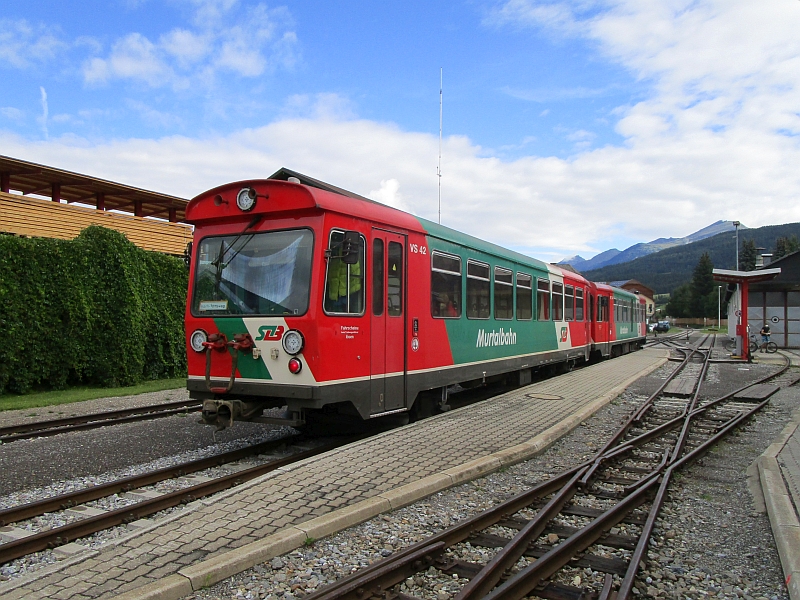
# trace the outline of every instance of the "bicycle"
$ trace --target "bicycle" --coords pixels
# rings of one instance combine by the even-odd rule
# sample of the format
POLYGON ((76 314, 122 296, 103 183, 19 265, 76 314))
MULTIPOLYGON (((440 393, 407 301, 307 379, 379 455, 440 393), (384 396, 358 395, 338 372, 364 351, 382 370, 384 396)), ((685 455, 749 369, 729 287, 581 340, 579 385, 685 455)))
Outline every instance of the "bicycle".
POLYGON ((763 342, 760 344, 757 343, 757 337, 754 333, 750 336, 750 340, 749 349, 751 354, 757 351, 765 352, 770 353, 776 353, 778 348, 776 343, 771 341, 763 342))

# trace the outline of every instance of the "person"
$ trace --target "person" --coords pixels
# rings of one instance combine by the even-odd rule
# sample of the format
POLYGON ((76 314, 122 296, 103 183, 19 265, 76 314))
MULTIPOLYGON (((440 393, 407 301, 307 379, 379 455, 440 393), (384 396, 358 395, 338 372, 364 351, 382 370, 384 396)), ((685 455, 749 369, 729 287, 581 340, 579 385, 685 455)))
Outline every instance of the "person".
POLYGON ((765 346, 770 340, 770 333, 771 335, 769 324, 765 323, 763 327, 761 328, 760 332, 762 343, 759 351, 763 353, 765 346))
POLYGON ((329 259, 327 287, 326 311, 337 313, 357 313, 361 311, 361 266, 360 261, 352 265, 348 265, 338 255, 329 259), (349 273, 350 285, 350 305, 348 311, 348 266, 350 267, 349 273))

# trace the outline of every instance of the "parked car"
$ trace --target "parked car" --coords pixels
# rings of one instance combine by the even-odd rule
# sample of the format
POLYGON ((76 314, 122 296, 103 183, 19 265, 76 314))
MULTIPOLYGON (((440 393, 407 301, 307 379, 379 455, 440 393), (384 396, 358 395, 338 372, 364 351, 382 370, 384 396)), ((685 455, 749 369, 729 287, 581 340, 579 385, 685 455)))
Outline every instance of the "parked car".
POLYGON ((670 325, 668 321, 660 321, 655 325, 654 330, 654 331, 658 333, 659 332, 663 333, 664 332, 668 332, 670 329, 670 325))

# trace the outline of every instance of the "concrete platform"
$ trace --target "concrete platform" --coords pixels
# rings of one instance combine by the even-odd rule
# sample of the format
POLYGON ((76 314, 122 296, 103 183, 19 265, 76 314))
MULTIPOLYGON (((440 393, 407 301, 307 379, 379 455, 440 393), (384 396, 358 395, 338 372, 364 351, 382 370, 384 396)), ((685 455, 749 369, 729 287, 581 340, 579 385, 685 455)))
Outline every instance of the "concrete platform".
POLYGON ((793 414, 792 419, 775 441, 758 460, 759 475, 766 506, 785 576, 785 580, 791 600, 800 600, 800 520, 797 515, 800 510, 800 408, 793 414))
POLYGON ((100 598, 173 600, 301 546, 308 538, 321 538, 444 489, 536 455, 579 424, 638 379, 666 362, 668 351, 655 347, 614 359, 363 440, 276 471, 206 500, 195 501, 186 509, 94 551, 87 551, 25 577, 0 585, 0 597, 8 600, 19 599, 54 598, 58 600, 100 598))

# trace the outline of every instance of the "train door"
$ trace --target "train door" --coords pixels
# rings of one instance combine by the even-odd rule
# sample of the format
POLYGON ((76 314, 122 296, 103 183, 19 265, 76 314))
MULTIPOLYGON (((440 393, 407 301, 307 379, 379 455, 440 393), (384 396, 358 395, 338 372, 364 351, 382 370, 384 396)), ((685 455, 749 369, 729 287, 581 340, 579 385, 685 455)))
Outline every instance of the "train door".
POLYGON ((405 267, 406 236, 373 228, 372 237, 372 282, 371 331, 371 415, 405 407, 406 362, 405 349, 406 280, 405 267))

